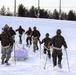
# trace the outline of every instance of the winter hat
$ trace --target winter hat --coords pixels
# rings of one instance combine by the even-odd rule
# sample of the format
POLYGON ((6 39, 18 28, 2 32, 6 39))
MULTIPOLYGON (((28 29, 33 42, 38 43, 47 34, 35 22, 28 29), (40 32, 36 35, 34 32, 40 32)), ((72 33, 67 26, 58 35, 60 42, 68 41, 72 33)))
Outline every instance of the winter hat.
POLYGON ((9 27, 6 23, 5 26, 2 28, 4 31, 9 30, 9 27))
POLYGON ((49 35, 49 33, 46 33, 46 37, 50 36, 49 35))
POLYGON ((36 27, 34 25, 33 29, 36 30, 36 27))
POLYGON ((61 34, 61 30, 59 29, 57 29, 56 33, 59 34, 61 34))

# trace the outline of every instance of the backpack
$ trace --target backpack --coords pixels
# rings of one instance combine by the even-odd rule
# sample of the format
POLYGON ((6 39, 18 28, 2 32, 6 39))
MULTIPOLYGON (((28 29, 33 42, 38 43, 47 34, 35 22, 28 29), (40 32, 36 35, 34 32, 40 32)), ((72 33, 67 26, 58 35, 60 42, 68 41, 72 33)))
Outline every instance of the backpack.
POLYGON ((2 32, 0 36, 0 38, 2 46, 7 46, 14 42, 14 41, 9 33, 10 32, 2 32))

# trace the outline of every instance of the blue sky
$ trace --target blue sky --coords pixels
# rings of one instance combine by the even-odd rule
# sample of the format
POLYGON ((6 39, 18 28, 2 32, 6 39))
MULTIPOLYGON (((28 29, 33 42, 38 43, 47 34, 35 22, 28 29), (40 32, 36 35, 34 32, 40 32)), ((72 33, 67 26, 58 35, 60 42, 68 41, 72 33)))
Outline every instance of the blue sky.
MULTIPOLYGON (((48 9, 49 10, 53 11, 55 9, 59 10, 59 0, 40 0, 40 8, 48 9)), ((68 12, 70 9, 74 9, 72 10, 76 11, 76 0, 61 0, 62 2, 62 11, 68 12)), ((38 6, 38 0, 17 0, 17 7, 18 9, 18 5, 22 3, 25 7, 29 9, 32 5, 36 7, 38 6)), ((0 9, 3 5, 7 8, 8 7, 10 7, 10 10, 13 11, 14 9, 14 0, 0 0, 0 9)))

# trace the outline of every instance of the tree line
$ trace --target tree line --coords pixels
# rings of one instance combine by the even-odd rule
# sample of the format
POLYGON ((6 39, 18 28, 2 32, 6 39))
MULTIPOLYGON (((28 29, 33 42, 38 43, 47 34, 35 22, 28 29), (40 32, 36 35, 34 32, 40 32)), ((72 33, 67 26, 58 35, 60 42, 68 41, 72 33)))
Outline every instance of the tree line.
MULTIPOLYGON (((21 4, 18 6, 18 10, 16 14, 16 15, 20 17, 28 17, 37 18, 38 16, 38 8, 37 8, 33 6, 29 9, 26 8, 26 6, 25 8, 23 4, 21 4)), ((54 19, 59 19, 59 13, 55 8, 53 12, 49 11, 51 10, 40 9, 39 12, 39 18, 43 18, 54 19)), ((68 10, 70 11, 67 13, 66 13, 62 11, 61 14, 61 20, 69 20, 76 21, 76 12, 72 10, 68 10)), ((9 16, 13 16, 13 15, 12 11, 11 13, 9 8, 8 7, 6 11, 6 9, 3 5, 2 8, 0 10, 0 15, 9 16)))

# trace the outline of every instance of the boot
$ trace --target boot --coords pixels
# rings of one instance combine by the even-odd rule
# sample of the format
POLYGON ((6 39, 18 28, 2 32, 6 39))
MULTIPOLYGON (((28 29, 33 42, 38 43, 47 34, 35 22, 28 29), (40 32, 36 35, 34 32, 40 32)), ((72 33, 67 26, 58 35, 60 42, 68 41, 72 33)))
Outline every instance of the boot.
POLYGON ((51 56, 51 55, 49 54, 48 56, 50 60, 51 56))
POLYGON ((26 45, 28 48, 28 43, 26 45))
POLYGON ((22 41, 20 41, 20 44, 22 44, 22 41))
POLYGON ((51 58, 51 54, 49 49, 48 51, 48 55, 49 59, 51 58))
POLYGON ((37 51, 39 49, 37 45, 37 51))
POLYGON ((5 59, 5 63, 8 63, 7 59, 6 61, 5 59))
POLYGON ((57 67, 62 68, 62 65, 60 64, 57 65, 59 66, 57 67))
POLYGON ((35 53, 36 51, 34 48, 33 52, 35 53))
POLYGON ((4 60, 2 60, 1 64, 4 64, 4 60))
POLYGON ((8 65, 10 65, 10 62, 9 64, 7 60, 5 60, 5 64, 8 65))

